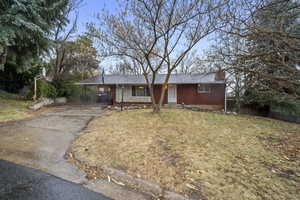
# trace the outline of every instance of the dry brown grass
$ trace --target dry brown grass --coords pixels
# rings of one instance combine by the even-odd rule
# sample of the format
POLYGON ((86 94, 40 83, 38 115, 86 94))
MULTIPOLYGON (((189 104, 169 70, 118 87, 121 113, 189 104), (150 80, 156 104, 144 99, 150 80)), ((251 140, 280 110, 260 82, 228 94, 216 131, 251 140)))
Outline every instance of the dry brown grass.
POLYGON ((107 166, 122 169, 135 176, 160 184, 166 188, 181 193, 193 195, 202 195, 210 199, 296 199, 300 199, 300 129, 299 125, 258 117, 225 115, 213 113, 196 112, 185 110, 162 110, 161 114, 154 114, 149 110, 134 110, 130 111, 118 112, 111 111, 91 123, 85 133, 78 138, 73 145, 73 152, 76 157, 91 166, 107 166))

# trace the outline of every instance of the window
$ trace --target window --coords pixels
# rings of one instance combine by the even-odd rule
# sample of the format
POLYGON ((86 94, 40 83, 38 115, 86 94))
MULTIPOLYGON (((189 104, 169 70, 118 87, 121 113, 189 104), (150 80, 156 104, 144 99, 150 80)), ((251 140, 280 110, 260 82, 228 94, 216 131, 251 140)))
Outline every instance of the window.
POLYGON ((132 86, 132 96, 150 96, 150 94, 149 90, 147 86, 132 86))
POLYGON ((210 85, 206 84, 198 84, 198 93, 210 93, 211 92, 211 88, 210 85))

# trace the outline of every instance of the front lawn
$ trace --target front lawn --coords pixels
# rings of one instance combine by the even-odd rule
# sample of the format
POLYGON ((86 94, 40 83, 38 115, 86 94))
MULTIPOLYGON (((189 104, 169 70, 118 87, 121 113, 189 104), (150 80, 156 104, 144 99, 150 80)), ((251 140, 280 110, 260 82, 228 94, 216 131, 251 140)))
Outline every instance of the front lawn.
POLYGON ((186 110, 173 110, 162 110, 161 114, 154 114, 149 110, 133 110, 121 112, 111 111, 91 122, 86 131, 76 140, 72 146, 73 155, 85 164, 101 167, 106 166, 121 169, 134 176, 159 184, 168 189, 176 192, 193 196, 202 196, 208 199, 231 199, 235 200, 246 199, 300 199, 300 125, 258 117, 226 115, 214 113, 197 112, 186 110))
POLYGON ((16 95, 11 94, 1 91, 0 92, 0 122, 4 122, 12 120, 16 120, 28 117, 29 115, 30 117, 30 110, 27 108, 28 106, 31 102, 30 101, 18 100, 16 95))

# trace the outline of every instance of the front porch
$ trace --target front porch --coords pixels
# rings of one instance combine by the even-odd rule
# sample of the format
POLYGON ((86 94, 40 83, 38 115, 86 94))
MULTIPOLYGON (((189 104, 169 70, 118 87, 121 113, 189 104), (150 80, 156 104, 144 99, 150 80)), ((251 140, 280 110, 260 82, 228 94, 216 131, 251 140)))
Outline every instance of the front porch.
MULTIPOLYGON (((114 101, 114 103, 118 104, 119 103, 140 104, 150 104, 151 102, 151 98, 149 90, 147 86, 148 85, 116 85, 115 88, 110 88, 113 90, 111 91, 115 90, 114 101)), ((167 90, 166 90, 164 99, 163 100, 163 104, 166 104, 171 103, 176 104, 177 102, 177 89, 176 85, 169 85, 167 90)), ((154 95, 156 102, 158 102, 160 98, 162 87, 162 85, 155 85, 154 88, 154 95)))

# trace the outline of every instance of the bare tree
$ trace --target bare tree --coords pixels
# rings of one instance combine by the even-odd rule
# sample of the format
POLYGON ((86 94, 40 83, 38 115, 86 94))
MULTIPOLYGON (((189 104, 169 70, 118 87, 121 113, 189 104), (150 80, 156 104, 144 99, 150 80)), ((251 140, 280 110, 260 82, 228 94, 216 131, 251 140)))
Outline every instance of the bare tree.
POLYGON ((216 30, 224 26, 224 21, 219 20, 221 17, 226 18, 227 5, 229 1, 217 0, 127 0, 120 1, 122 5, 118 14, 113 14, 107 13, 99 16, 100 24, 98 28, 94 25, 90 24, 90 31, 99 41, 103 56, 127 56, 137 63, 142 71, 149 88, 154 112, 159 112, 165 95, 171 73, 179 66, 189 52, 204 38, 212 33, 216 30), (159 101, 157 103, 154 97, 153 89, 156 82, 156 77, 159 72, 167 73, 162 87, 159 101))
POLYGON ((141 75, 143 74, 139 65, 135 60, 129 59, 127 57, 123 57, 120 62, 117 62, 117 63, 110 66, 109 70, 110 74, 124 74, 137 75, 141 75))
POLYGON ((196 50, 195 50, 186 54, 186 55, 179 65, 175 70, 176 73, 181 74, 188 74, 197 73, 197 69, 202 67, 199 64, 198 59, 199 61, 199 59, 196 53, 197 53, 196 50))
POLYGON ((81 4, 82 4, 82 0, 70 0, 67 7, 63 10, 63 14, 66 18, 71 19, 71 15, 75 13, 75 19, 71 22, 69 21, 70 23, 68 27, 66 23, 59 22, 55 24, 54 37, 53 39, 54 43, 54 48, 49 52, 48 56, 49 56, 48 60, 55 60, 55 61, 51 66, 51 75, 54 81, 55 80, 59 80, 64 72, 66 70, 64 69, 65 65, 63 64, 66 54, 68 41, 73 37, 77 30, 78 11, 77 11, 81 4))
POLYGON ((233 60, 237 63, 243 63, 243 65, 238 64, 234 67, 240 71, 250 74, 256 82, 260 79, 268 80, 269 87, 262 86, 266 89, 280 92, 284 91, 284 94, 297 95, 297 89, 300 85, 300 71, 297 65, 299 65, 300 45, 300 22, 300 2, 291 0, 241 0, 236 6, 231 8, 230 13, 232 19, 230 25, 222 31, 230 38, 236 41, 238 40, 244 43, 235 47, 231 44, 227 44, 233 48, 230 52, 225 49, 220 49, 219 53, 223 55, 226 60, 233 60))
POLYGON ((233 55, 237 53, 241 53, 245 46, 245 41, 241 38, 235 36, 223 34, 219 34, 216 43, 210 47, 210 50, 206 52, 206 56, 205 60, 208 64, 208 71, 215 71, 219 70, 226 71, 226 81, 227 93, 234 98, 235 104, 235 111, 239 113, 240 111, 243 95, 245 91, 245 84, 246 76, 243 70, 247 65, 243 61, 243 60, 238 57, 232 56, 227 55, 233 55))
MULTIPOLYGON (((58 81, 63 80, 75 78, 81 78, 81 80, 94 76, 97 71, 98 71, 100 62, 102 62, 98 58, 98 54, 97 49, 93 46, 93 42, 87 35, 81 35, 83 36, 78 36, 76 40, 72 41, 66 41, 63 48, 58 53, 58 55, 63 54, 64 56, 60 63, 60 71, 56 75, 54 81, 58 81)), ((55 59, 50 61, 51 66, 55 66, 57 59, 55 59)))
POLYGON ((300 25, 299 21, 300 17, 300 5, 299 1, 283 0, 241 0, 237 1, 233 0, 230 7, 228 8, 229 22, 225 28, 219 30, 216 43, 209 54, 208 59, 212 65, 218 65, 225 69, 227 73, 227 86, 235 98, 236 106, 236 110, 239 112, 242 100, 249 104, 252 98, 256 103, 268 103, 267 101, 285 102, 287 98, 299 99, 300 91, 300 71, 298 67, 299 63, 300 38, 299 35, 300 25))

